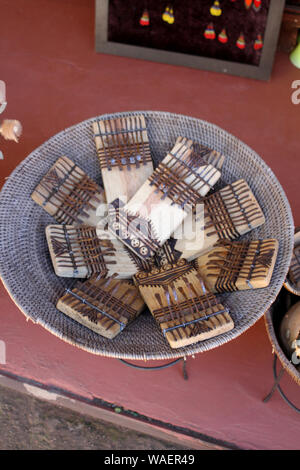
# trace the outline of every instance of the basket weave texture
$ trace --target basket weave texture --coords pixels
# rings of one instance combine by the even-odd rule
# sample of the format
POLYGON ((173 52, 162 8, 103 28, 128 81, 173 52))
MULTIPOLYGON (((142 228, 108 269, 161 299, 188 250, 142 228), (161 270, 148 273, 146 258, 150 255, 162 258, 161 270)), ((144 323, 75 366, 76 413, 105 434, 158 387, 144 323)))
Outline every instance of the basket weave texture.
POLYGON ((287 275, 293 249, 294 227, 290 206, 281 186, 271 170, 254 151, 238 139, 215 125, 195 118, 163 112, 141 111, 101 116, 84 121, 57 134, 34 151, 15 169, 6 182, 0 194, 0 275, 11 297, 25 315, 65 341, 96 354, 111 357, 130 359, 171 359, 207 351, 234 339, 260 319, 274 301, 287 275), (97 182, 102 183, 91 123, 97 119, 106 119, 140 114, 145 114, 154 165, 158 164, 172 147, 179 135, 186 137, 223 153, 226 157, 222 172, 222 184, 228 184, 241 177, 247 181, 263 210, 266 220, 264 225, 243 237, 249 239, 275 237, 279 242, 279 253, 270 285, 263 289, 226 294, 221 297, 230 310, 235 326, 233 330, 217 337, 183 348, 172 350, 165 340, 150 313, 146 311, 113 340, 106 339, 78 323, 57 310, 55 304, 66 288, 74 286, 75 280, 56 277, 52 266, 45 238, 45 227, 53 222, 53 218, 31 200, 30 195, 42 177, 59 157, 66 154, 97 182))
POLYGON ((296 382, 300 386, 300 373, 287 357, 284 352, 280 344, 279 343, 274 324, 275 324, 277 319, 274 318, 276 314, 275 310, 272 306, 266 313, 264 318, 265 320, 265 324, 268 336, 272 346, 274 352, 277 356, 280 361, 282 366, 296 382))

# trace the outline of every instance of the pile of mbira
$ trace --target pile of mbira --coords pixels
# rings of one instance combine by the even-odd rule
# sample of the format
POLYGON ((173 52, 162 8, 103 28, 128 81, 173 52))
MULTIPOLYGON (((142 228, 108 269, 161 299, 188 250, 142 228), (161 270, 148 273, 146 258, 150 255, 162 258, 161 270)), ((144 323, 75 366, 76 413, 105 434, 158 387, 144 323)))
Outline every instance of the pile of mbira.
POLYGON ((234 328, 234 322, 221 294, 240 290, 265 288, 270 282, 278 251, 278 241, 274 239, 240 240, 241 236, 265 223, 264 213, 246 181, 241 178, 229 184, 222 184, 222 169, 227 157, 215 150, 179 135, 155 170, 145 115, 137 113, 133 116, 113 119, 100 119, 93 122, 94 139, 104 187, 93 180, 76 164, 63 154, 42 178, 32 194, 32 199, 51 215, 57 222, 46 227, 46 236, 53 267, 57 276, 79 279, 72 289, 67 289, 56 302, 57 309, 93 331, 111 340, 148 308, 163 336, 171 348, 179 348, 223 334, 234 328))

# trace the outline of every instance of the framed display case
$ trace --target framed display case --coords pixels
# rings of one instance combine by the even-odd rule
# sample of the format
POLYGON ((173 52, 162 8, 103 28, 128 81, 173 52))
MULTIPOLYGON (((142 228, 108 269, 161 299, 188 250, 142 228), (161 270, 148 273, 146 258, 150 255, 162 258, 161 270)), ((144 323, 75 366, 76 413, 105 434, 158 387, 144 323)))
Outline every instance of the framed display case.
POLYGON ((112 54, 178 65, 259 79, 268 80, 270 77, 280 29, 285 0, 186 0, 182 3, 178 0, 113 0, 96 0, 96 52, 112 54))

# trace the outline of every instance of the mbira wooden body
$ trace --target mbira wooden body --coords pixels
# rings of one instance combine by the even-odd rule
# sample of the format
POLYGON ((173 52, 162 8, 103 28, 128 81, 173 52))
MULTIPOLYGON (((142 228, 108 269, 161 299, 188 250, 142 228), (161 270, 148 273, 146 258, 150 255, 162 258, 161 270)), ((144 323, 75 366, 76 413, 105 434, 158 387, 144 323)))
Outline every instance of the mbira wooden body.
POLYGON ((183 259, 177 263, 169 264, 162 267, 154 268, 149 272, 139 272, 134 277, 134 282, 139 288, 141 294, 169 344, 173 348, 178 348, 219 335, 232 329, 234 325, 227 308, 207 289, 201 277, 190 263, 183 259))
POLYGON ((101 276, 110 276, 116 273, 119 278, 130 278, 141 268, 140 264, 135 259, 126 249, 120 241, 116 239, 106 230, 89 226, 51 225, 46 227, 46 237, 53 266, 56 274, 62 277, 87 278, 96 273, 101 276))
POLYGON ((214 185, 220 177, 220 171, 193 152, 193 142, 180 136, 174 146, 152 174, 128 203, 124 205, 119 201, 114 201, 109 212, 109 227, 124 243, 140 257, 146 259, 153 257, 155 253, 170 236, 173 231, 181 224, 193 207, 214 185))
POLYGON ((105 214, 104 211, 102 215, 97 213, 98 206, 105 203, 105 197, 103 189, 97 184, 79 167, 68 158, 64 156, 59 158, 42 179, 33 192, 31 196, 33 200, 55 218, 58 223, 63 223, 77 225, 85 223, 86 224, 96 226, 105 214))
POLYGON ((300 288, 300 244, 294 247, 290 266, 289 273, 289 277, 291 281, 296 288, 300 288))
POLYGON ((190 261, 194 259, 198 256, 207 252, 221 239, 235 240, 244 234, 261 225, 266 221, 263 212, 249 186, 244 179, 240 179, 208 196, 203 199, 203 206, 200 204, 191 212, 185 220, 183 225, 173 232, 172 236, 177 242, 172 241, 173 248, 182 254, 180 256, 190 261))
POLYGON ((77 282, 73 289, 66 289, 65 293, 58 301, 56 306, 58 310, 64 313, 78 322, 99 334, 108 338, 113 338, 138 316, 145 306, 144 302, 137 288, 129 281, 120 280, 113 277, 98 279, 96 275, 84 282, 77 282))
POLYGON ((276 260, 278 251, 278 241, 274 239, 234 242, 227 240, 220 240, 211 251, 197 258, 195 262, 196 269, 203 278, 205 283, 211 291, 217 293, 230 292, 240 290, 255 289, 267 287, 270 283, 276 260))
POLYGON ((121 199, 125 204, 131 198, 153 172, 153 165, 147 131, 145 117, 142 115, 105 120, 99 120, 93 123, 93 128, 98 157, 101 169, 103 182, 106 194, 108 204, 117 198, 121 199))
POLYGON ((198 143, 199 142, 193 142, 193 150, 195 155, 200 157, 204 159, 206 162, 210 164, 215 168, 221 171, 225 160, 225 156, 222 153, 203 145, 198 143))

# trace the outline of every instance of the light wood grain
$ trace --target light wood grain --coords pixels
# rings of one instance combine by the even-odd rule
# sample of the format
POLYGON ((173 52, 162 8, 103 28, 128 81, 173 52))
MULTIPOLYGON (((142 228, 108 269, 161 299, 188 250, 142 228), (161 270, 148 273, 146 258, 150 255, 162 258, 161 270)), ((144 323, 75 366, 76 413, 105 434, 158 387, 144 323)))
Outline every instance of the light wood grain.
POLYGON ((197 270, 203 278, 205 283, 210 290, 215 293, 222 292, 230 292, 233 290, 242 290, 257 289, 267 287, 270 283, 277 257, 279 245, 277 239, 266 239, 260 241, 256 240, 249 242, 232 242, 226 241, 225 245, 217 243, 213 249, 204 255, 197 257, 195 264, 197 270), (241 255, 235 256, 231 250, 232 247, 244 247, 245 251, 243 251, 241 255))
POLYGON ((224 307, 208 290, 194 268, 183 260, 178 261, 180 262, 153 269, 150 273, 142 272, 135 275, 134 279, 139 288, 140 292, 171 348, 179 348, 225 333, 233 328, 234 324, 228 312, 224 307), (214 313, 216 314, 206 319, 200 319, 214 313))
POLYGON ((77 283, 74 289, 68 292, 58 300, 56 307, 60 311, 64 313, 86 327, 107 338, 111 339, 115 337, 130 323, 139 315, 145 306, 144 302, 135 286, 123 280, 117 280, 113 278, 99 280, 95 277, 83 283, 77 283))
POLYGON ((98 185, 79 167, 71 160, 67 156, 60 157, 42 179, 33 192, 31 198, 60 223, 68 223, 74 225, 79 225, 83 223, 89 225, 96 226, 102 219, 106 215, 106 211, 97 211, 101 204, 104 209, 105 199, 105 195, 103 189, 98 185), (81 185, 84 180, 88 190, 81 189, 81 185))
POLYGON ((107 201, 109 203, 117 198, 121 199, 124 203, 128 202, 131 198, 153 172, 153 163, 151 157, 149 142, 145 119, 143 115, 106 120, 100 120, 93 123, 93 129, 95 138, 95 142, 98 154, 107 201), (125 160, 119 165, 110 161, 125 160), (137 156, 142 159, 140 163, 136 160, 137 156), (130 163, 130 158, 133 158, 134 163, 130 163))
MULTIPOLYGON (((192 209, 193 205, 213 187, 220 177, 220 171, 209 164, 193 159, 193 141, 179 136, 174 146, 152 175, 142 186, 127 204, 121 210, 123 218, 129 217, 134 221, 140 221, 148 227, 147 235, 139 233, 136 223, 132 231, 130 225, 122 225, 122 221, 117 221, 121 226, 121 230, 115 232, 129 248, 139 256, 146 259, 153 256, 157 251, 183 221, 192 209), (122 232, 128 233, 128 236, 122 237, 122 232)), ((109 227, 113 228, 111 222, 109 227)))
MULTIPOLYGON (((46 237, 52 262, 56 275, 61 277, 84 278, 91 276, 91 268, 88 261, 84 256, 82 250, 83 246, 90 247, 90 241, 84 241, 74 226, 64 226, 67 232, 70 245, 70 250, 68 247, 63 225, 50 225, 46 227, 46 237), (54 244, 57 237, 66 245, 65 251, 61 254, 56 254, 54 244), (72 260, 72 254, 75 261, 75 268, 72 260)), ((90 251, 90 256, 92 260, 102 253, 104 265, 102 270, 95 268, 99 274, 109 276, 116 274, 118 278, 127 279, 131 278, 138 270, 139 266, 125 248, 121 242, 105 229, 98 228, 93 230, 93 237, 103 242, 103 246, 97 250, 90 251), (107 247, 105 241, 110 241, 107 247)), ((91 231, 94 228, 90 227, 91 231)))
MULTIPOLYGON (((250 188, 245 180, 241 179, 232 184, 232 188, 235 190, 241 186, 243 189, 242 198, 239 204, 232 194, 230 184, 217 192, 221 197, 235 230, 235 234, 231 233, 230 236, 228 231, 223 234, 219 233, 214 229, 212 220, 208 212, 206 198, 204 199, 203 204, 199 204, 195 210, 189 213, 185 220, 183 225, 177 228, 174 232, 172 236, 176 241, 174 248, 182 253, 180 256, 190 261, 207 252, 222 238, 235 239, 257 227, 265 223, 265 218, 263 212, 250 188), (245 215, 250 214, 252 219, 249 225, 243 216, 241 209, 245 210, 245 215), (242 217, 238 224, 237 217, 242 217)), ((225 212, 218 210, 217 205, 214 211, 218 218, 218 228, 223 229, 226 227, 226 223, 225 212)))

